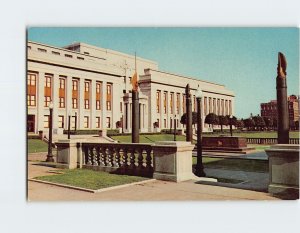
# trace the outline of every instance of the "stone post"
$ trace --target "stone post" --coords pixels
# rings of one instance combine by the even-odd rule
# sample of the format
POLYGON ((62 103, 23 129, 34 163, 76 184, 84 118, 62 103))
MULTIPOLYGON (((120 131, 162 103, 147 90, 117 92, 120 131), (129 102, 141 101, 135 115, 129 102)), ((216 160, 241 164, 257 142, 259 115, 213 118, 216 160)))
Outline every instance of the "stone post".
POLYGON ((285 57, 282 53, 279 53, 278 56, 277 79, 276 77, 277 100, 278 122, 278 143, 281 144, 289 144, 289 114, 288 109, 287 94, 286 73, 286 67, 287 65, 285 57))
POLYGON ((192 151, 194 147, 191 142, 177 141, 163 141, 161 142, 157 142, 153 147, 153 164, 154 172, 153 177, 154 179, 170 181, 179 182, 188 180, 196 178, 192 172, 192 151))
MULTIPOLYGON (((78 156, 77 142, 73 140, 60 140, 56 143, 57 149, 57 163, 60 163, 65 164, 65 168, 72 169, 73 169, 77 168, 78 156)), ((81 163, 80 163, 78 164, 83 164, 81 163)))
POLYGON ((269 158, 269 182, 268 191, 275 196, 278 196, 284 199, 298 199, 299 197, 299 145, 283 144, 278 144, 276 145, 272 145, 266 152, 269 158))

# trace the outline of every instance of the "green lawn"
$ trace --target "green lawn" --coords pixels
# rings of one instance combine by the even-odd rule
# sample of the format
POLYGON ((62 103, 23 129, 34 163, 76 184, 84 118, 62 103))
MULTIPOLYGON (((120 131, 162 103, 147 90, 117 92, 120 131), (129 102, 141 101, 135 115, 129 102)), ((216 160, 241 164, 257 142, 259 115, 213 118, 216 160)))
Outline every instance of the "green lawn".
MULTIPOLYGON (((233 135, 236 136, 241 136, 249 138, 277 138, 277 132, 275 131, 264 131, 262 132, 233 132, 233 135)), ((203 133, 203 136, 207 136, 208 137, 212 136, 225 135, 230 135, 230 133, 228 132, 220 133, 222 132, 219 132, 215 133, 203 133)), ((292 138, 299 138, 299 132, 297 131, 293 131, 289 133, 291 139, 292 138)))
MULTIPOLYGON (((203 157, 203 162, 204 168, 212 168, 216 169, 233 170, 245 171, 254 172, 268 172, 268 161, 262 160, 257 160, 237 159, 231 159, 217 158, 213 158, 203 157)), ((197 159, 198 158, 194 157, 193 158, 193 163, 195 166, 197 159)))
POLYGON ((148 178, 133 176, 121 175, 111 174, 106 172, 96 171, 85 169, 75 169, 73 170, 58 170, 64 174, 61 174, 47 176, 35 177, 35 179, 52 182, 54 183, 65 184, 78 187, 96 190, 98 189, 110 187, 125 184, 147 180, 148 178))
MULTIPOLYGON (((153 143, 157 141, 173 141, 174 139, 174 135, 170 134, 154 134, 152 135, 140 135, 140 143, 153 143)), ((131 143, 131 135, 123 135, 121 136, 111 136, 112 139, 119 141, 123 143, 131 143)), ((176 140, 179 141, 185 141, 185 136, 180 135, 176 135, 176 140)))
POLYGON ((48 144, 41 140, 37 139, 28 139, 28 153, 41 152, 47 152, 48 150, 48 144))

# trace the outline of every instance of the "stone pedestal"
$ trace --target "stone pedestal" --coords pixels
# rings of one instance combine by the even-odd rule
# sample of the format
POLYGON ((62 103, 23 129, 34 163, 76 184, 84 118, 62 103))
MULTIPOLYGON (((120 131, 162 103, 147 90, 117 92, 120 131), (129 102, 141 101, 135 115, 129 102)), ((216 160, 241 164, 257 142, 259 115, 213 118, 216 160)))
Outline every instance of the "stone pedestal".
POLYGON ((233 136, 219 136, 217 137, 203 137, 202 140, 202 149, 205 151, 216 151, 221 152, 242 153, 246 153, 251 151, 255 149, 247 147, 247 139, 243 137, 233 136))
POLYGON ((285 199, 299 199, 299 145, 285 144, 278 144, 270 147, 266 152, 269 158, 269 172, 270 176, 269 185, 268 189, 270 193, 276 196, 279 196, 285 199))
POLYGON ((77 143, 79 143, 75 140, 69 139, 71 140, 60 140, 56 143, 55 143, 57 147, 57 163, 65 164, 66 165, 65 168, 72 169, 74 169, 78 167, 78 161, 79 163, 79 168, 81 163, 80 164, 81 159, 79 155, 78 157, 78 153, 80 156, 79 150, 81 153, 80 149, 77 148, 77 143))
POLYGON ((194 147, 191 142, 177 141, 161 141, 163 142, 158 142, 153 146, 154 162, 153 160, 154 172, 153 177, 154 179, 170 181, 179 182, 194 179, 195 176, 192 172, 192 151, 194 147))

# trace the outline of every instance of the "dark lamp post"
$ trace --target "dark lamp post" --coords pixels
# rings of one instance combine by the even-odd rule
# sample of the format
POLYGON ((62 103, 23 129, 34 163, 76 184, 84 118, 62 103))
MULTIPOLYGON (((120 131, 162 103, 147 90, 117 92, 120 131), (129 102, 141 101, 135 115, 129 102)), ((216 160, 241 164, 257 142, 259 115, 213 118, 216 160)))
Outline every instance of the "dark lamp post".
POLYGON ((233 136, 232 127, 232 123, 233 115, 231 115, 229 116, 230 128, 230 135, 233 136))
POLYGON ((205 177, 206 175, 204 171, 204 169, 202 161, 202 129, 201 110, 201 103, 202 91, 198 84, 198 87, 195 94, 197 101, 197 159, 196 170, 195 175, 199 177, 205 177))
POLYGON ((74 128, 76 129, 74 129, 76 132, 77 128, 77 112, 75 112, 75 124, 74 128))
POLYGON ((52 137, 53 123, 52 125, 53 119, 53 105, 52 100, 49 105, 50 116, 49 117, 49 131, 48 148, 48 152, 46 162, 54 162, 54 159, 52 153, 52 137))

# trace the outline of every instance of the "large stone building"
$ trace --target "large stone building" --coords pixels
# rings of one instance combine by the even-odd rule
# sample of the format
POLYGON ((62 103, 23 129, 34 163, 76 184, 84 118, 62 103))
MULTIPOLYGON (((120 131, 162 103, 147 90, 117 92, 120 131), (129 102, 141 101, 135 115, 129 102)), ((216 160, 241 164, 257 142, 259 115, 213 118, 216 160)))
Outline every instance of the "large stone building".
MULTIPOLYGON (((27 42, 27 100, 28 110, 27 123, 29 132, 37 133, 41 131, 47 132, 49 125, 49 103, 53 102, 53 133, 61 134, 67 127, 68 115, 71 115, 71 128, 84 129, 114 129, 118 127, 122 127, 123 132, 131 132, 131 91, 132 87, 130 82, 135 70, 135 57, 130 55, 107 49, 97 47, 82 43, 77 43, 60 48, 34 42, 27 42)), ((136 61, 139 78, 140 128, 140 132, 153 132, 157 130, 174 128, 174 120, 179 128, 183 128, 180 119, 185 110, 185 86, 189 83, 192 90, 192 109, 196 112, 196 104, 195 91, 199 84, 203 91, 202 106, 202 118, 212 111, 218 115, 225 115, 234 114, 234 94, 223 85, 160 71, 157 62, 137 57, 136 61)), ((209 130, 207 125, 203 123, 204 131, 209 130)))
MULTIPOLYGON (((296 95, 292 95, 288 97, 288 102, 289 118, 290 122, 294 122, 299 121, 299 97, 295 96, 296 95)), ((264 117, 273 118, 277 118, 277 101, 275 100, 271 100, 270 102, 266 103, 261 103, 261 116, 264 117)))

